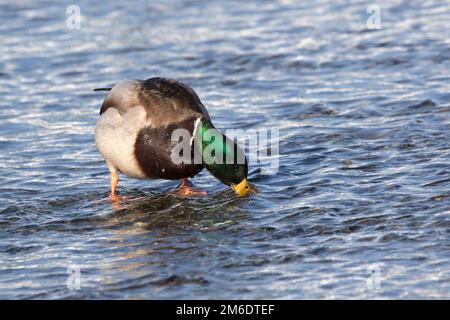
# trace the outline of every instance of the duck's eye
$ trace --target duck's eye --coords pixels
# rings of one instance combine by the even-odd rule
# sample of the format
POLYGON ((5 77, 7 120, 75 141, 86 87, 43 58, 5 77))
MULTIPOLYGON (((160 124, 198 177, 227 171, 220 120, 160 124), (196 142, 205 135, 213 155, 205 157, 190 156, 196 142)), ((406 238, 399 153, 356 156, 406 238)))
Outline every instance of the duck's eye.
POLYGON ((248 190, 250 187, 248 185, 244 188, 248 190))

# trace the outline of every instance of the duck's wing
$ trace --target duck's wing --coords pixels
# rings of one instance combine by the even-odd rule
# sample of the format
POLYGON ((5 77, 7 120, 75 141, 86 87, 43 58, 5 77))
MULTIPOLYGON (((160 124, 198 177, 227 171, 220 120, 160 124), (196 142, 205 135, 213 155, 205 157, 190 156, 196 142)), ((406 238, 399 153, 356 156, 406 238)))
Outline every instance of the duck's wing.
POLYGON ((202 117, 210 121, 210 117, 206 109, 193 89, 187 85, 178 81, 171 79, 157 77, 144 80, 128 80, 119 82, 114 86, 106 97, 101 108, 100 113, 101 114, 111 107, 117 109, 121 114, 125 114, 131 109, 135 107, 143 107, 146 113, 149 124, 154 127, 166 126, 174 123, 181 122, 189 118, 197 118, 202 117))
POLYGON ((210 121, 210 117, 206 109, 193 89, 187 85, 178 81, 171 79, 157 77, 148 79, 142 82, 142 87, 138 94, 139 104, 144 107, 147 113, 147 117, 154 126, 163 126, 183 121, 188 118, 195 118, 202 117, 210 121))
POLYGON ((110 108, 113 108, 118 110, 121 115, 125 114, 132 108, 140 105, 138 96, 141 89, 143 81, 141 80, 125 80, 117 83, 111 88, 98 88, 93 91, 109 91, 104 100, 100 110, 100 116, 110 108))

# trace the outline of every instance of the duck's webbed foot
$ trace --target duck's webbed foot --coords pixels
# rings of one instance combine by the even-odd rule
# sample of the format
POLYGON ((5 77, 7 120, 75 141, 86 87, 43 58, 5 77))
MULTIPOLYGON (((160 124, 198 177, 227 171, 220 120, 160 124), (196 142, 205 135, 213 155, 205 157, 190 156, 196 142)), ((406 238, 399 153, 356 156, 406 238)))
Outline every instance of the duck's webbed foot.
POLYGON ((179 188, 170 193, 172 193, 176 195, 185 196, 206 196, 207 192, 202 190, 198 190, 194 189, 188 180, 189 179, 182 179, 179 188))

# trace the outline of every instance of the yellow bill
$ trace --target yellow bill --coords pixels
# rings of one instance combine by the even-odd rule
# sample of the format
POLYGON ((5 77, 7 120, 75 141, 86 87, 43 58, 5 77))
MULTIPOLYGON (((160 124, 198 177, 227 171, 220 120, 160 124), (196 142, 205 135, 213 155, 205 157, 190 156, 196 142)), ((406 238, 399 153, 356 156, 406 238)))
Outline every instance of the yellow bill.
POLYGON ((243 179, 239 184, 231 184, 231 187, 239 197, 245 196, 248 195, 249 192, 253 190, 253 188, 251 184, 249 183, 247 179, 243 179))

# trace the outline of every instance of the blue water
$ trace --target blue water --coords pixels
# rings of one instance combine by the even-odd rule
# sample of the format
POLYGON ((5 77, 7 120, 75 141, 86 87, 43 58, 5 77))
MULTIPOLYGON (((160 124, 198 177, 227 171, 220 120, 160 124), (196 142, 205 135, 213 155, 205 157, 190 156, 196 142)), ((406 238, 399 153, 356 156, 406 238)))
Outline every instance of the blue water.
POLYGON ((0 1, 0 216, 0 298, 12 299, 117 298, 159 299, 200 298, 252 299, 355 298, 450 298, 450 1, 379 1, 381 29, 367 29, 368 8, 372 1, 254 1, 128 1, 122 4, 84 1, 0 1), (280 166, 277 175, 262 175, 259 166, 250 167, 250 179, 257 185, 260 194, 238 199, 205 171, 193 180, 195 186, 208 191, 209 196, 189 199, 167 195, 178 183, 174 181, 144 181, 122 178, 118 190, 127 197, 117 209, 108 198, 108 171, 94 144, 94 128, 104 93, 92 92, 92 88, 108 86, 122 79, 143 79, 155 76, 174 77, 194 87, 219 128, 265 129, 280 128, 280 166), (67 28, 67 7, 74 4, 81 9, 80 29, 67 28))

